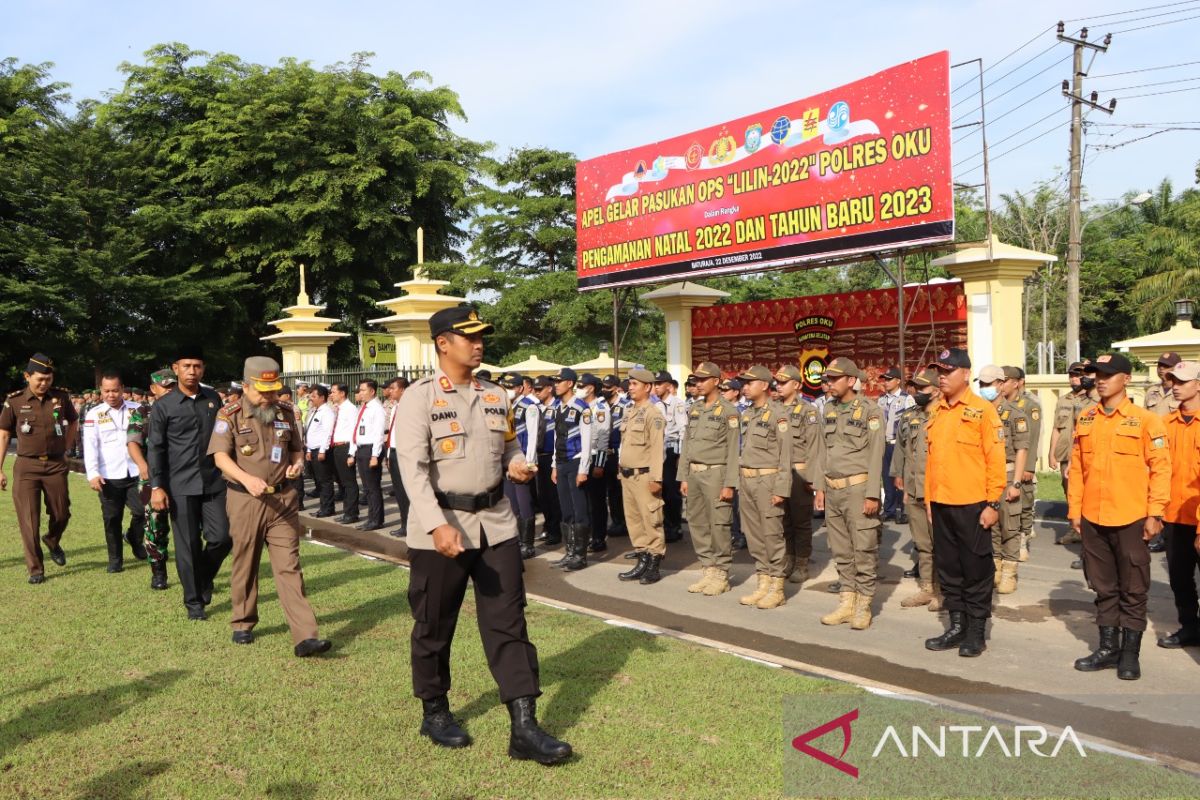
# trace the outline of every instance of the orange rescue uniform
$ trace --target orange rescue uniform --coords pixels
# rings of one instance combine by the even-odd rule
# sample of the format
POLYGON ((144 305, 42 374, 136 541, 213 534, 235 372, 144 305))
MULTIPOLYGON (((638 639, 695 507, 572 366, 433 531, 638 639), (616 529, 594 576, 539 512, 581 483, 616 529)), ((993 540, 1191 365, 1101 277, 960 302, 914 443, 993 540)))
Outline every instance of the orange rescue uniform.
POLYGON ((1166 437, 1171 460, 1171 475, 1169 500, 1162 514, 1166 522, 1194 526, 1198 525, 1198 509, 1200 505, 1200 420, 1194 414, 1191 421, 1186 421, 1181 410, 1177 409, 1168 414, 1165 419, 1166 437))
POLYGON ((1081 415, 1075 427, 1068 483, 1069 519, 1085 518, 1095 525, 1121 527, 1150 516, 1163 516, 1170 497, 1172 476, 1166 429, 1162 417, 1138 407, 1128 397, 1109 414, 1096 405, 1081 415))
POLYGON ((999 416, 993 404, 983 399, 968 388, 961 398, 951 406, 944 396, 936 403, 927 426, 928 451, 925 480, 925 498, 927 502, 951 505, 966 505, 981 502, 995 502, 1001 499, 1006 483, 1004 431, 999 416))

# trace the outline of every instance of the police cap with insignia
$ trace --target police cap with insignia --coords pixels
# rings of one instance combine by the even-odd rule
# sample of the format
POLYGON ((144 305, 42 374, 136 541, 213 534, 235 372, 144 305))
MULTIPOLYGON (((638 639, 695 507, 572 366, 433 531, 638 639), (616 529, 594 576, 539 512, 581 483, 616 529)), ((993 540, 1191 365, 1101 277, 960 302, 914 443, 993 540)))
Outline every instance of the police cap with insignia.
POLYGON ((618 388, 621 386, 621 382, 617 375, 611 374, 604 377, 602 384, 604 388, 618 388))
POLYGON ((854 361, 846 357, 837 357, 826 368, 824 372, 824 378, 831 380, 844 376, 848 376, 863 379, 863 374, 854 361))
POLYGON ((780 384, 788 381, 794 381, 803 382, 803 376, 798 367, 791 365, 784 365, 775 373, 775 378, 780 384))
POLYGON ((1011 380, 1021 380, 1024 376, 1023 371, 1017 367, 1013 366, 1003 366, 1002 371, 1005 378, 1011 380))
POLYGON ((567 367, 562 367, 557 374, 553 376, 553 380, 558 381, 571 381, 573 382, 578 380, 578 376, 574 369, 567 367))
POLYGON ((737 378, 723 380, 719 386, 722 391, 740 391, 743 387, 743 382, 737 378))
POLYGON ((760 365, 754 365, 742 371, 737 377, 744 381, 748 381, 761 380, 769 384, 772 380, 771 372, 764 366, 760 365))
POLYGON ((884 379, 900 379, 903 377, 899 367, 893 366, 887 369, 880 377, 884 379))
POLYGON ((1068 368, 1068 374, 1074 374, 1081 375, 1084 371, 1087 362, 1077 361, 1070 364, 1068 368))
POLYGON ((440 334, 451 332, 465 335, 482 334, 491 334, 495 328, 490 324, 480 320, 476 308, 466 303, 437 311, 430 319, 430 328, 431 336, 435 338, 440 334))
POLYGON ((484 369, 479 369, 481 370, 476 370, 474 374, 477 379, 491 381, 492 379, 492 374, 490 370, 484 369))
POLYGON ((262 356, 254 356, 245 359, 243 373, 244 383, 253 386, 258 392, 267 392, 278 391, 284 387, 279 379, 280 371, 280 366, 273 358, 262 356))
POLYGON ((579 384, 582 386, 592 386, 598 389, 602 387, 602 382, 598 377, 590 373, 584 373, 579 379, 579 384))
POLYGON ((638 381, 647 384, 651 384, 655 382, 655 374, 646 369, 642 368, 635 368, 628 371, 628 379, 638 381))
POLYGON ((32 355, 29 359, 25 372, 29 374, 39 373, 44 374, 49 374, 54 372, 54 365, 52 359, 48 356, 40 352, 32 355))
POLYGON ((970 358, 966 350, 962 348, 948 348, 941 351, 938 356, 936 361, 932 362, 929 367, 941 370, 953 370, 963 368, 969 369, 971 366, 970 358))
POLYGON ((1084 369, 1085 373, 1098 373, 1108 375, 1123 373, 1131 376, 1133 366, 1127 357, 1119 353, 1109 353, 1098 356, 1095 361, 1087 365, 1084 369))
POLYGON ((1175 366, 1183 360, 1178 353, 1169 351, 1162 354, 1156 362, 1158 365, 1170 368, 1175 366))
POLYGON ((677 387, 678 383, 670 373, 664 369, 654 375, 654 383, 669 383, 677 387))
POLYGON ((521 374, 516 372, 505 372, 500 378, 498 382, 501 386, 507 389, 513 389, 520 388, 523 384, 523 378, 521 374))
POLYGON ((534 388, 538 390, 554 386, 554 381, 549 376, 541 375, 534 380, 534 388))
POLYGON ((714 378, 721 379, 721 370, 717 364, 710 362, 701 362, 695 369, 688 378, 700 380, 714 378))
POLYGON ((938 376, 935 369, 927 369, 914 374, 909 382, 918 387, 935 386, 938 384, 938 376))

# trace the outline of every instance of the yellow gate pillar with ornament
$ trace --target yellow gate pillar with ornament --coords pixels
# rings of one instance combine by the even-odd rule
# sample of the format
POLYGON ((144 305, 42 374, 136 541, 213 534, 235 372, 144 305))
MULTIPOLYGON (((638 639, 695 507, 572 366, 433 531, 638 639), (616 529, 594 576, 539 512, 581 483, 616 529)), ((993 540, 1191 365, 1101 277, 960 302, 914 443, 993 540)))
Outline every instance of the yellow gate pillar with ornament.
POLYGON ((270 322, 281 332, 260 338, 281 347, 283 373, 314 372, 326 372, 328 365, 328 348, 334 342, 351 334, 329 331, 329 327, 341 320, 315 315, 325 307, 311 304, 306 290, 304 265, 300 264, 300 284, 296 304, 282 310, 289 316, 270 322))
POLYGON ((396 360, 399 368, 433 369, 437 364, 436 350, 429 333, 429 320, 437 311, 464 303, 466 298, 438 294, 450 282, 429 279, 421 266, 424 262, 423 243, 423 229, 417 228, 417 261, 412 279, 394 285, 403 291, 401 295, 376 304, 390 312, 389 316, 369 320, 370 324, 379 326, 396 338, 396 360))
POLYGON ((692 309, 713 306, 720 300, 730 295, 726 292, 688 282, 669 284, 641 295, 640 300, 654 304, 663 311, 666 325, 666 368, 680 383, 684 382, 695 366, 692 362, 692 309))
POLYGON ((962 279, 967 311, 967 343, 974 373, 985 364, 1025 367, 1024 333, 1022 323, 1024 280, 1042 266, 1057 261, 1056 256, 1005 244, 993 236, 990 241, 959 244, 955 252, 934 260, 932 265, 946 268, 951 274, 962 279))

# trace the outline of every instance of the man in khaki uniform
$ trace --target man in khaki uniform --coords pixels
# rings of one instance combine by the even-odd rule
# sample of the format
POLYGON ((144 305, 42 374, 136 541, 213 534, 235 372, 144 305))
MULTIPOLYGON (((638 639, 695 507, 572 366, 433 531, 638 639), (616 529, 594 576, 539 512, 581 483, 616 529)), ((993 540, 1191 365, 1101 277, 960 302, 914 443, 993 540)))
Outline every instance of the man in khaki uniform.
POLYGON ((277 593, 292 635, 296 657, 306 657, 329 650, 331 642, 317 638, 317 622, 306 597, 302 572, 299 563, 299 502, 294 481, 304 470, 304 443, 295 407, 278 400, 280 366, 270 357, 250 357, 244 363, 243 398, 225 405, 218 414, 207 451, 228 482, 226 508, 232 542, 231 601, 234 644, 252 644, 257 617, 259 565, 264 544, 268 550, 277 593))
POLYGON ((808 564, 812 553, 814 477, 822 473, 824 458, 824 441, 819 411, 801 394, 802 374, 795 365, 785 365, 779 369, 774 377, 779 388, 780 402, 788 411, 789 426, 792 437, 792 484, 784 514, 785 574, 789 582, 802 584, 808 579, 808 564))
POLYGON ((503 477, 525 484, 534 476, 516 438, 510 402, 503 388, 472 376, 484 356, 484 335, 494 331, 468 304, 437 311, 430 319, 430 330, 438 355, 438 370, 411 386, 398 401, 395 438, 403 483, 411 501, 407 542, 411 567, 408 597, 414 623, 411 638, 412 686, 424 709, 419 733, 446 748, 464 748, 472 742, 450 712, 447 694, 451 684, 450 659, 452 642, 468 582, 473 583, 480 636, 491 672, 511 716, 509 757, 553 765, 572 756, 571 746, 548 735, 536 722, 536 697, 540 695, 537 652, 527 633, 523 568, 515 518, 503 487, 503 477))
POLYGON ((687 519, 693 545, 702 569, 702 578, 688 587, 689 592, 715 596, 729 591, 728 572, 731 561, 731 522, 734 494, 739 485, 739 443, 740 421, 736 407, 721 396, 718 386, 721 378, 720 368, 710 361, 697 366, 689 379, 695 381, 697 398, 690 408, 688 423, 684 431, 680 458, 681 490, 686 500, 687 519))
POLYGON ((741 415, 741 482, 739 508, 742 530, 747 538, 749 551, 756 564, 757 584, 755 591, 739 599, 741 604, 768 610, 783 605, 786 600, 784 591, 786 547, 784 541, 783 521, 784 507, 792 487, 792 437, 785 408, 768 399, 773 375, 766 367, 755 365, 740 374, 746 398, 751 404, 741 415))
POLYGON ((881 521, 879 515, 882 463, 885 443, 882 410, 872 401, 857 394, 855 382, 866 378, 851 358, 838 357, 826 368, 825 377, 830 387, 830 399, 823 411, 825 451, 824 470, 817 483, 816 508, 825 510, 829 542, 839 574, 839 606, 821 619, 822 624, 833 625, 849 622, 855 631, 870 627, 872 616, 871 603, 874 597, 881 521))
POLYGON ((1001 505, 998 524, 991 528, 993 557, 995 569, 993 583, 998 594, 1008 594, 1016 590, 1020 539, 1021 485, 1020 476, 1024 471, 1029 449, 1029 428, 1027 416, 1005 396, 1005 389, 1009 382, 1002 369, 995 365, 984 365, 979 374, 980 396, 993 404, 1000 419, 1005 445, 1006 486, 1001 505))
POLYGON ((928 451, 927 440, 927 424, 930 417, 929 408, 938 395, 937 382, 938 378, 936 370, 927 369, 912 376, 911 382, 917 390, 913 397, 915 405, 902 413, 897 426, 897 441, 890 474, 903 494, 910 532, 917 559, 918 591, 900 602, 906 608, 928 605, 933 612, 941 608, 936 582, 936 572, 933 565, 932 527, 925 507, 925 476, 928 451))
POLYGON ((13 501, 21 536, 29 584, 41 584, 45 580, 42 548, 38 538, 41 506, 45 505, 48 516, 47 534, 40 540, 46 544, 52 561, 59 566, 66 566, 66 557, 60 542, 71 516, 67 476, 69 470, 65 458, 68 443, 76 441, 79 417, 67 391, 53 388, 54 369, 52 359, 38 352, 31 357, 24 372, 27 388, 8 395, 0 411, 0 490, 6 489, 8 481, 3 469, 11 436, 16 436, 17 448, 14 476, 13 501))
POLYGON ((1036 397, 1025 389, 1025 371, 1019 367, 1003 367, 1005 374, 1011 384, 1009 398, 1027 416, 1029 432, 1029 447, 1025 469, 1020 478, 1022 485, 1021 537, 1018 561, 1024 562, 1029 559, 1029 542, 1036 537, 1033 526, 1037 484, 1037 461, 1040 454, 1041 406, 1036 397))
POLYGON ((1156 362, 1156 374, 1160 382, 1147 390, 1145 397, 1145 408, 1165 417, 1179 407, 1179 402, 1175 400, 1171 389, 1167 384, 1167 376, 1176 365, 1182 360, 1178 353, 1172 352, 1164 352, 1156 362))
MULTIPOLYGON (((1086 360, 1070 364, 1068 368, 1068 377, 1072 392, 1058 397, 1055 409, 1054 425, 1049 448, 1052 463, 1056 465, 1062 478, 1064 493, 1069 492, 1068 475, 1074 427, 1078 419, 1097 399, 1094 376, 1084 376, 1084 369, 1087 364, 1086 360)), ((1055 542, 1062 545, 1081 542, 1080 536, 1071 529, 1055 542)))
POLYGON ((665 452, 664 440, 666 420, 658 405, 650 402, 650 394, 656 376, 647 369, 638 368, 628 371, 629 395, 633 403, 626 411, 620 425, 621 436, 619 466, 626 526, 637 556, 635 566, 617 576, 624 581, 636 580, 645 586, 661 579, 659 569, 666 547, 663 519, 662 481, 665 452))

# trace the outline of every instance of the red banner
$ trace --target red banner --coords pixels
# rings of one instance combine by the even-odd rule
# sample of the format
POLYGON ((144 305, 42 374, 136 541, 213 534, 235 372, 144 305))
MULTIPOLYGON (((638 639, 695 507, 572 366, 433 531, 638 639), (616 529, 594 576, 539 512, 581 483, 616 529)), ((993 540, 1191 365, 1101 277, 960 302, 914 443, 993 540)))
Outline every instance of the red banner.
POLYGON ((834 90, 710 128, 576 164, 578 277, 581 290, 768 269, 788 265, 952 240, 955 228, 950 161, 949 54, 941 52, 892 68, 834 90))

